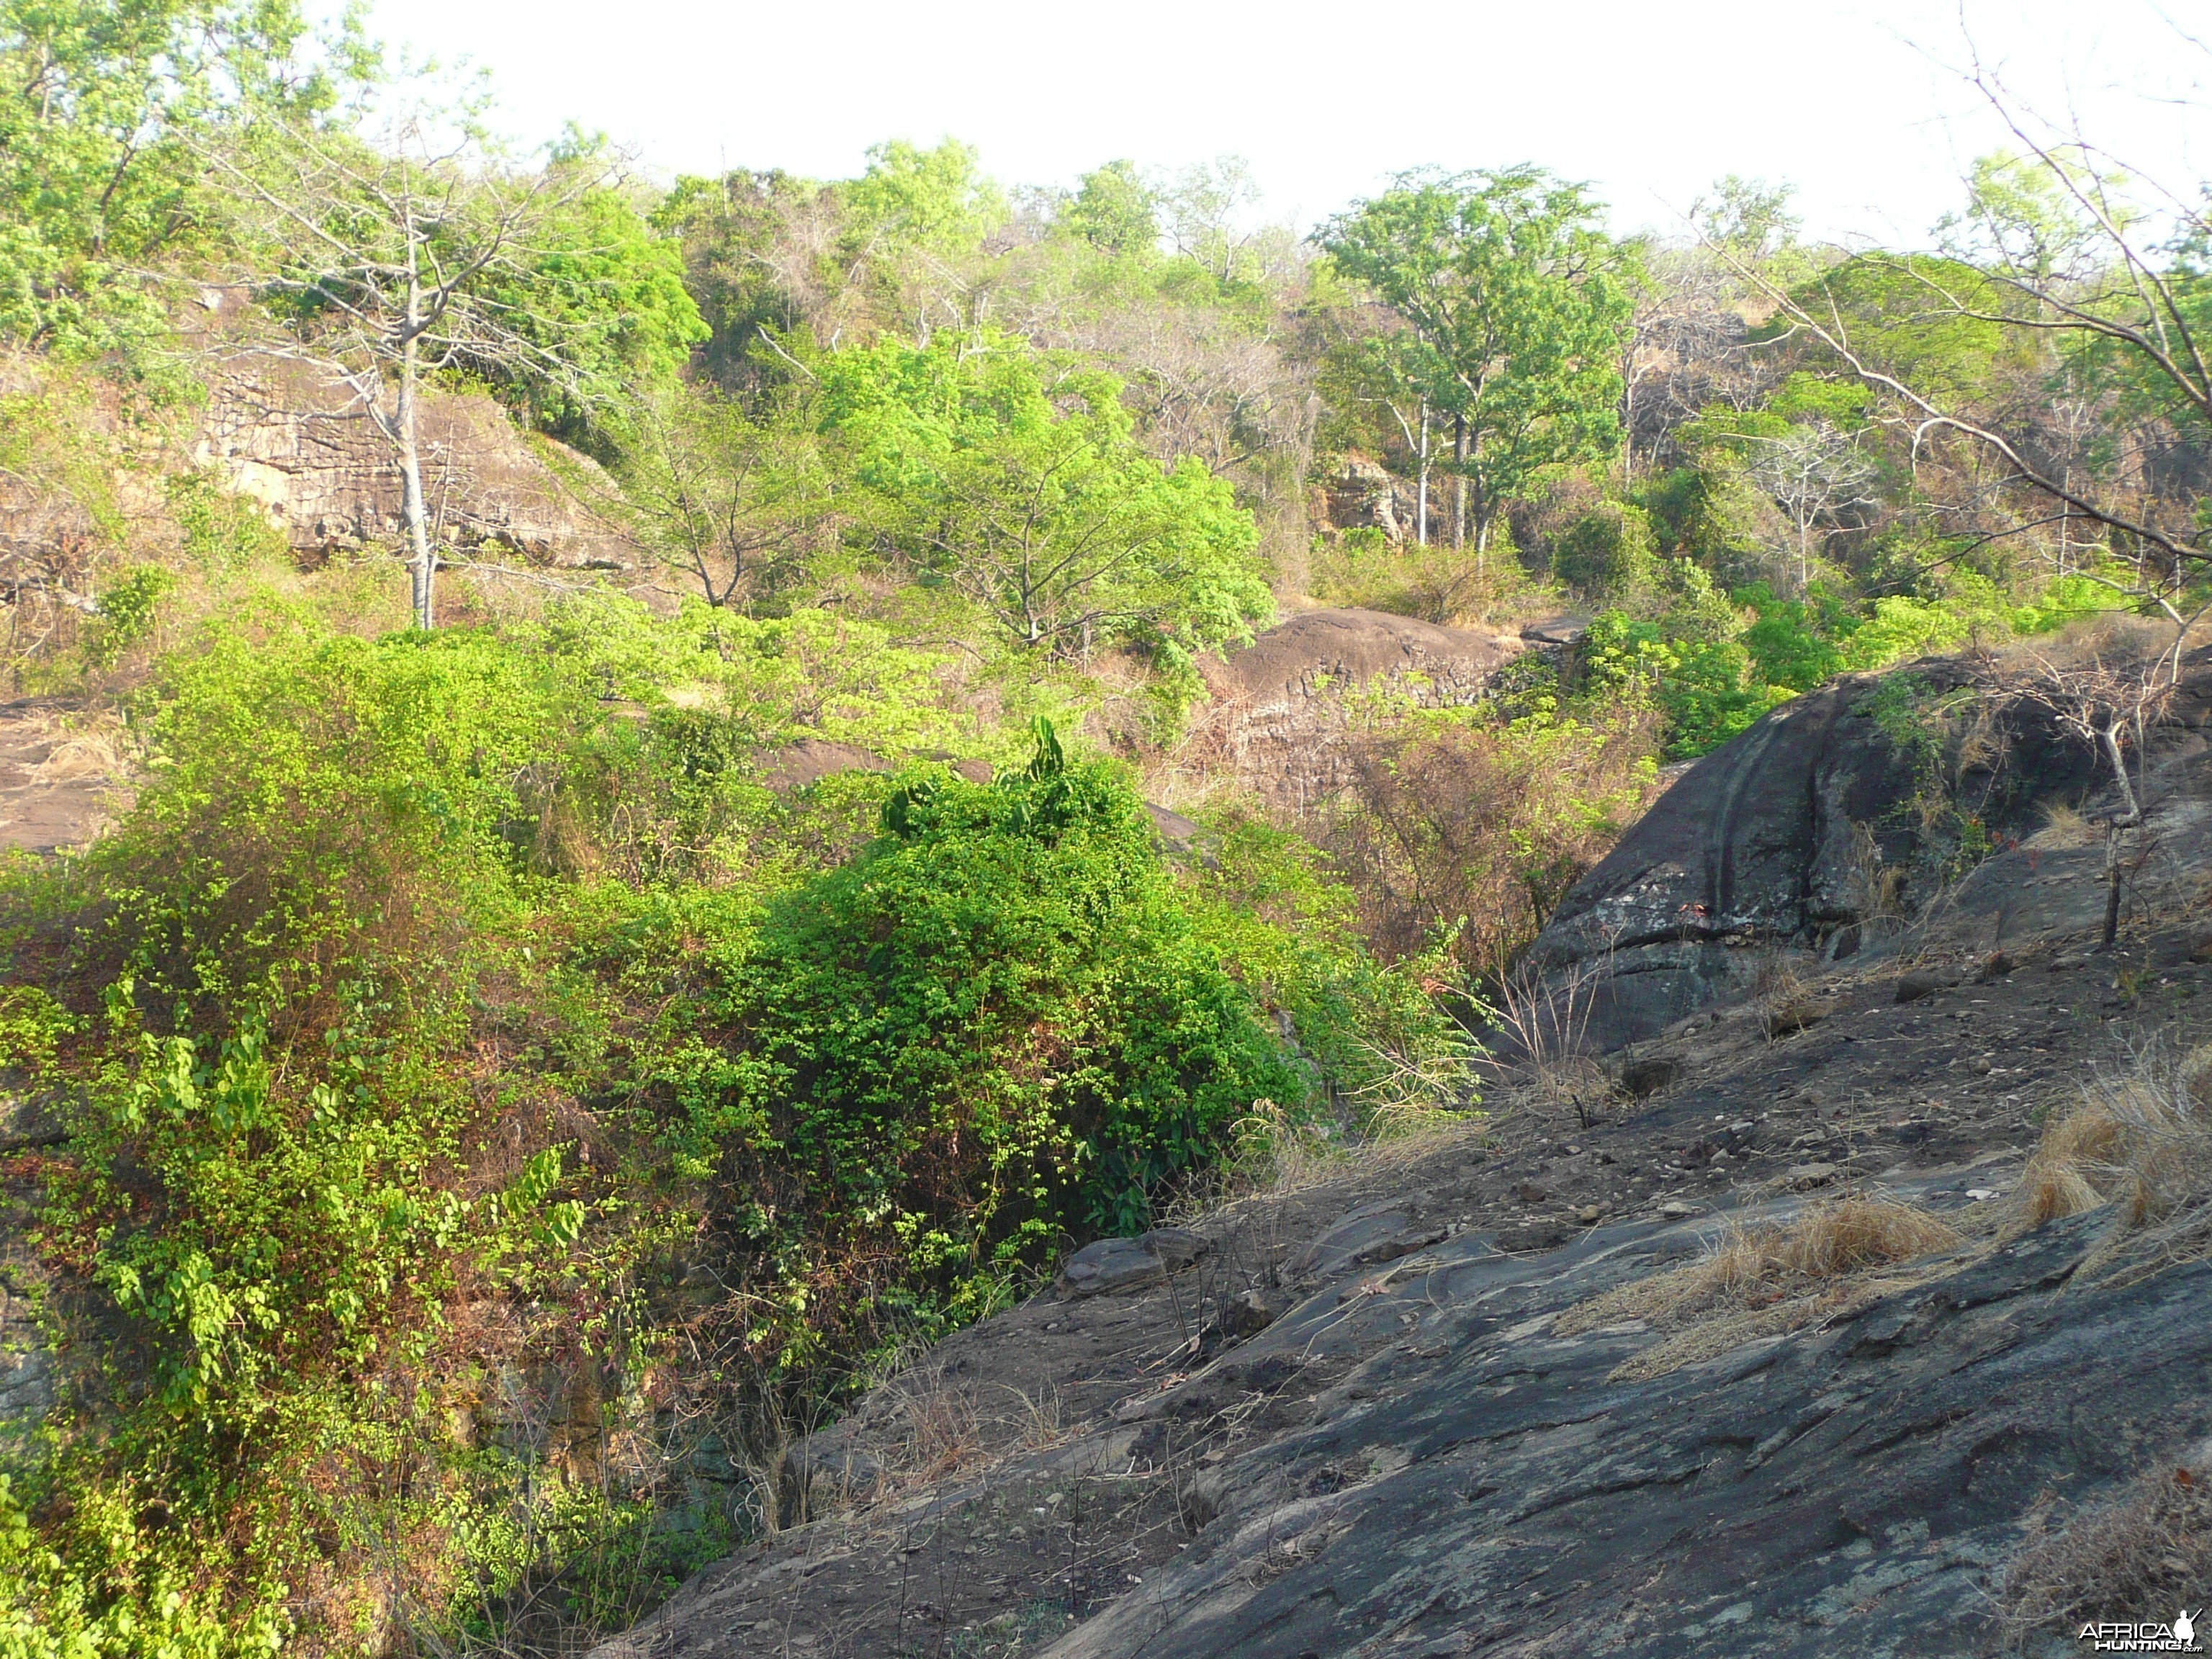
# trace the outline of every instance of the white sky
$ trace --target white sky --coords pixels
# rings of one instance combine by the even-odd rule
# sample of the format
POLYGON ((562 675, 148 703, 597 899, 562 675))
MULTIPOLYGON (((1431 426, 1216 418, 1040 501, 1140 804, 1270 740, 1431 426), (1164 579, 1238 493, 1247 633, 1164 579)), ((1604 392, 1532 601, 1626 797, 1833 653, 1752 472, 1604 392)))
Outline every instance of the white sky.
POLYGON ((1694 197, 1725 172, 1792 182, 1813 234, 1917 242, 1958 195, 1964 162, 2001 140, 1986 108, 1948 67, 1965 60, 1966 37, 2043 110, 2076 112, 2086 130, 2142 170, 2178 181, 2212 173, 2212 56, 2187 39, 2212 41, 2212 0, 1411 0, 1368 11, 1340 0, 1126 0, 1082 8, 1048 0, 839 0, 832 5, 738 0, 374 0, 371 30, 391 44, 490 68, 508 127, 536 140, 571 118, 634 150, 654 174, 774 166, 825 179, 858 173, 867 145, 892 136, 928 143, 948 133, 980 146, 988 170, 1006 183, 1060 184, 1116 155, 1158 166, 1241 153, 1268 193, 1268 216, 1309 224, 1410 165, 1485 166, 1531 160, 1597 185, 1620 228, 1672 228, 1694 197))

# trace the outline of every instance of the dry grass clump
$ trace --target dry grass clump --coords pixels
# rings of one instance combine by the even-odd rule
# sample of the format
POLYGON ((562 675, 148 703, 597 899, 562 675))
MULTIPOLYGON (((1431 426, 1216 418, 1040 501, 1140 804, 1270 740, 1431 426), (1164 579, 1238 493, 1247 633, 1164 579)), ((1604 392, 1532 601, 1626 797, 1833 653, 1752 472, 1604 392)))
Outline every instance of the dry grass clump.
POLYGON ((1804 1030, 1833 1012, 1833 1000, 1821 994, 1817 980, 1808 974, 1798 961, 1778 955, 1761 963, 1754 985, 1762 1029, 1771 1042, 1804 1030))
POLYGON ((2195 1617, 2212 1576, 2212 1455, 2201 1448, 2183 1462, 2162 1462, 2141 1474, 2112 1500, 2077 1512, 2062 1526, 2050 1526, 2047 1509, 2032 1515, 2026 1540, 2002 1579, 1997 1614, 2008 1649, 2022 1651, 2038 1638, 2071 1638, 2084 1622, 2106 1620, 2172 1621, 2185 1607, 2195 1617))
POLYGON ((33 778, 41 785, 93 777, 119 782, 128 775, 131 765, 127 753, 128 736, 119 719, 110 714, 65 720, 33 714, 19 724, 18 730, 27 736, 52 734, 54 739, 46 757, 31 769, 33 778))
POLYGON ((2055 800, 2045 802, 2039 810, 2045 825, 2027 839, 2025 845, 2036 849, 2062 849, 2084 848, 2095 844, 2104 838, 2103 830, 2083 817, 2072 805, 2055 800))
POLYGON ((2112 1226, 2084 1265, 2086 1273, 2139 1272, 2212 1254, 2212 1044, 2179 1053, 2154 1040, 2091 1082, 2079 1107, 2046 1128, 2021 1182, 2010 1227, 2014 1233, 2109 1204, 2113 1210, 2112 1226))
POLYGON ((1716 1238, 1698 1261, 1619 1287, 1570 1309, 1554 1326, 1564 1335, 1632 1319, 1675 1333, 1616 1368, 1615 1381, 1656 1376, 1759 1337, 1797 1330, 1897 1289, 1911 1280, 1876 1271, 1959 1246, 1962 1236, 1941 1218, 1889 1199, 1851 1197, 1814 1206, 1788 1222, 1731 1227, 1716 1238))

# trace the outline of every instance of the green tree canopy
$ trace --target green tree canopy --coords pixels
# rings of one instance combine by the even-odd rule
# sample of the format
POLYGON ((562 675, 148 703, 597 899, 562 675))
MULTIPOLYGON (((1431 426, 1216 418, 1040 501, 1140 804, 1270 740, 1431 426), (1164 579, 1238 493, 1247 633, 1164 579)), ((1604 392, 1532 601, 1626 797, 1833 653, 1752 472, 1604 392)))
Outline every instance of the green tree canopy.
POLYGON ((1424 171, 1401 175, 1391 189, 1334 218, 1318 238, 1340 270, 1368 287, 1406 321, 1407 334, 1389 349, 1397 370, 1454 423, 1454 470, 1468 481, 1472 528, 1483 548, 1503 504, 1526 495, 1547 468, 1609 455, 1619 441, 1620 354, 1632 304, 1618 269, 1619 251, 1599 226, 1600 206, 1585 191, 1532 166, 1451 175, 1424 171))
POLYGON ((1165 470, 1137 444, 1117 378, 1002 336, 944 333, 923 347, 893 339, 830 357, 821 367, 825 424, 850 447, 855 481, 867 495, 878 544, 931 581, 950 585, 976 605, 1018 646, 1068 653, 1091 642, 1135 644, 1179 661, 1183 654, 1243 636, 1273 605, 1255 553, 1256 529, 1229 485, 1189 456, 1165 470))
POLYGON ((1301 1086, 1243 990, 1197 935, 1160 860, 1141 801, 1110 765, 1063 761, 1049 732, 1029 769, 985 787, 932 772, 909 775, 885 803, 882 835, 856 859, 772 906, 752 956, 728 978, 719 1013, 746 1055, 720 1094, 701 1097, 699 1127, 709 1146, 765 1139, 840 1212, 900 1232, 957 1273, 1074 1226, 1141 1226, 1149 1188, 1194 1164, 1256 1097, 1297 1100, 1301 1086))
POLYGON ((601 185, 560 204, 539 228, 523 262, 488 284, 487 299, 503 308, 517 332, 567 369, 560 377, 514 374, 508 363, 488 360, 481 368, 538 426, 564 437, 590 441, 601 431, 605 410, 625 386, 665 386, 673 381, 694 348, 712 334, 684 283, 681 245, 657 232, 624 189, 601 185))
POLYGON ((1138 253, 1152 250, 1160 234, 1156 197, 1131 161, 1116 159, 1081 177, 1078 194, 1060 219, 1068 230, 1103 252, 1113 253, 1138 253))
MULTIPOLYGON (((293 0, 0 0, 0 334, 78 356, 129 344, 163 328, 162 314, 132 273, 188 240, 196 228, 190 194, 200 168, 185 138, 250 100, 300 118, 328 109, 334 88, 325 74, 301 72, 291 58, 306 29, 293 0)), ((340 69, 365 66, 342 55, 340 69)))
POLYGON ((838 186, 848 216, 848 237, 861 253, 905 251, 947 255, 972 249, 1005 221, 1008 209, 1000 187, 980 171, 978 154, 973 147, 948 137, 929 149, 898 139, 874 146, 867 151, 868 167, 861 177, 838 186))

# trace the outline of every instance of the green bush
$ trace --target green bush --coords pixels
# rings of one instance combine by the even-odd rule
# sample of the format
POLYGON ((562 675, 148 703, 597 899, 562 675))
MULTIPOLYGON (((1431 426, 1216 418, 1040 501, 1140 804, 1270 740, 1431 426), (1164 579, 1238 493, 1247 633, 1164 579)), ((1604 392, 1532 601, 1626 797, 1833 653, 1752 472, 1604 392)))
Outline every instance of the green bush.
POLYGON ((1650 517, 1641 507, 1607 501, 1587 512, 1559 535, 1551 557, 1555 576, 1587 596, 1617 599, 1649 585, 1654 572, 1655 544, 1650 517))
POLYGON ((1646 700, 1664 715, 1666 725, 1665 753, 1674 760, 1699 756, 1747 728, 1760 715, 1792 695, 1789 688, 1765 684, 1753 671, 1753 654, 1740 640, 1674 636, 1658 623, 1633 622, 1615 611, 1596 617, 1578 647, 1589 693, 1631 700, 1646 700))
POLYGON ((684 1155, 785 1165, 829 1237, 900 1251, 919 1279, 957 1296, 963 1281, 1076 1231, 1136 1228, 1158 1182, 1206 1158, 1256 1096, 1295 1098, 1303 1091, 1251 1003, 1194 930, 1158 858, 1144 807, 1110 766, 1060 760, 1048 730, 1039 759, 1025 772, 987 787, 933 770, 904 775, 883 805, 883 834, 855 859, 770 903, 752 947, 702 1009, 720 1041, 683 1084, 684 1155))

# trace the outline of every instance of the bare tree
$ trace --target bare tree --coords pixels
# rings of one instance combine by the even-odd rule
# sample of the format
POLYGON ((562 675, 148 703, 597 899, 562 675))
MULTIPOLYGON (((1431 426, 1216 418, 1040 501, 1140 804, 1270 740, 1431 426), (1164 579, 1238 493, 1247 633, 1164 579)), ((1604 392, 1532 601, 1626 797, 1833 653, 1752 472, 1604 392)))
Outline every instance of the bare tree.
POLYGON ((241 277, 280 302, 291 326, 272 350, 332 373, 390 447, 401 477, 401 518, 417 625, 431 628, 435 561, 425 501, 417 416, 424 376, 459 366, 519 381, 542 381, 580 396, 580 377, 568 343, 581 325, 532 309, 524 297, 555 222, 585 194, 611 181, 612 165, 594 158, 557 157, 542 167, 514 166, 469 113, 416 107, 395 118, 374 142, 297 125, 248 124, 222 143, 200 146, 210 182, 248 253, 241 277))
POLYGON ((1241 223, 1247 210, 1261 201, 1262 193, 1243 157, 1225 154, 1212 162, 1188 166, 1172 177, 1158 179, 1152 187, 1164 213, 1169 236, 1176 252, 1206 266, 1224 283, 1236 276, 1258 234, 1241 223))
POLYGON ((1784 434, 1769 436, 1747 435, 1741 441, 1753 447, 1748 475, 1788 517, 1796 533, 1798 593, 1802 597, 1809 591, 1810 547, 1815 529, 1840 527, 1845 514, 1878 505, 1878 497, 1869 493, 1877 470, 1859 447, 1856 437, 1820 421, 1792 426, 1784 434))
POLYGON ((818 437, 796 410, 772 408, 751 414, 727 397, 678 384, 636 398, 629 416, 632 436, 621 471, 622 490, 606 506, 665 562, 690 576, 709 606, 726 607, 798 568, 829 532, 833 507, 829 471, 823 464, 818 437))
MULTIPOLYGON (((1963 74, 2024 151, 2014 161, 1984 165, 1970 181, 1971 208, 1948 225, 1958 267, 1901 259, 1888 263, 1925 304, 1916 321, 1955 318, 2093 346, 2108 355, 2145 399, 2163 397, 2180 419, 2212 422, 2212 343, 2203 337, 2202 263, 2212 252, 2212 185, 2160 183, 2155 172, 2128 166, 2087 139, 2075 125, 2038 116, 1974 55, 1963 74)), ((2095 525, 2131 544, 2137 555, 2132 580, 2085 568, 2073 571, 2162 615, 2174 630, 2162 672, 2169 689, 2178 678, 2187 634, 2212 603, 2189 596, 2192 578, 2212 569, 2212 548, 2189 519, 2149 499, 2131 506, 2105 497, 2066 453, 2050 460, 2023 434, 1954 404, 1878 362, 1822 282, 1792 290, 1708 234, 1704 242, 1764 295, 1792 332, 1818 343, 1887 403, 1886 419, 1908 430, 1915 466, 1947 435, 1974 445, 2000 465, 1996 486, 2024 489, 2053 508, 2027 522, 2095 525)), ((2177 30, 2178 46, 2200 53, 2207 47, 2177 30)))
POLYGON ((2131 775, 2129 757, 2132 752, 2138 775, 2147 760, 2148 731, 2174 696, 2174 685, 2164 665, 2164 654, 2112 659, 2100 649, 2086 664, 2063 665, 2045 657, 2036 658, 2037 672, 2021 694, 2051 711, 2063 728, 2089 745, 2108 768, 2119 797, 2118 810, 2105 819, 2106 902, 2101 948, 2110 949, 2117 938, 2124 866, 2120 852, 2123 837, 2132 832, 2139 842, 2146 830, 2148 810, 2144 783, 2131 775))

